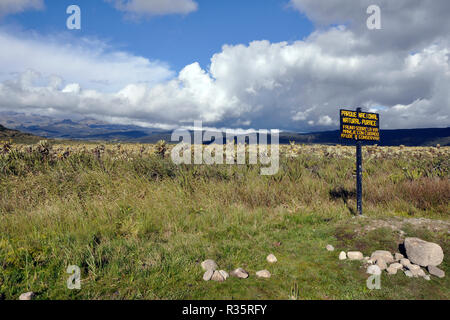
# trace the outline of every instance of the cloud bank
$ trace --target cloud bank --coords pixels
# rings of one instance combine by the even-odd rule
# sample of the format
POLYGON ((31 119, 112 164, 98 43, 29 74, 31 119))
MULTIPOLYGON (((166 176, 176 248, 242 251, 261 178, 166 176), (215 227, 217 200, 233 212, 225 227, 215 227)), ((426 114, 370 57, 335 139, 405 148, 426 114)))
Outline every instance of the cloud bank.
POLYGON ((10 14, 19 13, 28 10, 38 10, 43 8, 44 6, 43 0, 1 0, 0 3, 0 17, 10 14))
POLYGON ((14 35, 4 31, 0 32, 0 46, 9 49, 0 53, 0 69, 8 71, 0 75, 0 110, 24 110, 49 114, 71 114, 96 117, 120 123, 133 123, 165 128, 192 125, 194 120, 203 120, 205 126, 240 128, 276 128, 284 130, 309 131, 336 129, 338 124, 338 110, 343 106, 381 112, 381 124, 383 128, 414 128, 450 126, 450 52, 448 26, 438 14, 448 8, 447 1, 430 1, 407 11, 406 1, 387 2, 381 0, 382 20, 395 17, 413 21, 433 18, 436 26, 431 26, 421 34, 413 35, 420 28, 413 26, 399 30, 390 30, 390 22, 382 22, 383 30, 367 30, 365 21, 367 17, 364 1, 355 9, 354 1, 338 1, 343 6, 319 5, 317 1, 293 0, 291 5, 300 10, 318 24, 318 29, 303 41, 273 43, 266 41, 254 41, 247 45, 226 45, 212 57, 210 66, 205 70, 196 62, 186 66, 176 76, 164 64, 123 52, 117 52, 100 42, 91 47, 88 39, 68 47, 63 40, 38 41, 14 35), (389 7, 386 16, 383 10, 384 5, 389 7), (36 58, 29 53, 37 54, 36 58))

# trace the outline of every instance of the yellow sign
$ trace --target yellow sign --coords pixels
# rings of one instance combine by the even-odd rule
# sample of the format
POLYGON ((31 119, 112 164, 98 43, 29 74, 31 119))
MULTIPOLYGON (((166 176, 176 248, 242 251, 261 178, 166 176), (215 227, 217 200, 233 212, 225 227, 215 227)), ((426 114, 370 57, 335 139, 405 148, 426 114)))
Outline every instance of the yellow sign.
POLYGON ((379 114, 375 113, 360 112, 347 110, 340 110, 340 137, 343 139, 359 140, 372 141, 380 141, 379 122, 379 114))

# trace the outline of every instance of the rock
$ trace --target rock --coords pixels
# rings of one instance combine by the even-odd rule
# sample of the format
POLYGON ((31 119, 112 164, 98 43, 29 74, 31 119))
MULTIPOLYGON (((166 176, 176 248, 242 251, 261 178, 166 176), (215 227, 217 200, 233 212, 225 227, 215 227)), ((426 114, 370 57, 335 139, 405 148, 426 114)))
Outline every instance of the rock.
POLYGON ((394 258, 390 252, 388 251, 382 250, 378 250, 374 252, 373 252, 371 256, 372 261, 373 260, 377 260, 378 258, 382 258, 384 261, 385 262, 389 264, 394 262, 394 258))
MULTIPOLYGON (((412 264, 411 264, 408 266, 407 267, 414 277, 418 277, 420 273, 421 268, 420 267, 420 266, 412 264)), ((423 273, 423 270, 422 271, 423 273)))
POLYGON ((216 262, 210 259, 206 260, 201 263, 201 266, 205 271, 212 270, 214 271, 217 270, 218 266, 217 266, 216 262))
POLYGON ((245 279, 249 277, 249 276, 248 272, 241 268, 237 268, 231 272, 231 276, 237 277, 238 278, 245 279))
POLYGON ((214 271, 214 272, 211 278, 212 281, 222 282, 225 281, 224 277, 222 275, 219 271, 214 271))
POLYGON ((376 263, 377 266, 382 270, 386 270, 387 268, 387 263, 383 260, 385 259, 379 258, 377 258, 376 263))
POLYGON ((445 272, 442 270, 434 266, 428 266, 428 272, 432 275, 440 278, 444 278, 445 276, 445 272))
POLYGON ((409 260, 409 259, 404 258, 400 260, 400 264, 404 265, 402 266, 405 267, 407 268, 411 263, 409 260))
POLYGON ((271 276, 270 272, 266 270, 263 270, 256 272, 256 276, 259 278, 270 278, 271 276))
POLYGON ((419 269, 417 272, 417 276, 421 277, 425 277, 426 275, 425 271, 423 269, 419 269))
POLYGON ((403 268, 403 265, 400 263, 394 263, 389 266, 390 267, 394 268, 398 270, 399 270, 403 268))
POLYGON ((363 258, 363 254, 361 252, 357 251, 351 251, 347 253, 347 257, 351 260, 362 260, 363 258))
POLYGON ((376 265, 372 265, 368 267, 366 273, 374 275, 381 275, 381 269, 376 265))
POLYGON ((407 270, 404 272, 407 277, 413 277, 413 275, 411 271, 407 270))
POLYGON ((277 262, 277 259, 275 255, 271 254, 269 254, 266 259, 269 263, 273 263, 277 262))
POLYGON ((405 238, 404 244, 406 251, 407 256, 409 260, 413 263, 424 267, 431 266, 437 266, 441 264, 444 258, 444 254, 442 248, 438 244, 430 242, 425 241, 418 238, 405 238))
POLYGON ((428 281, 432 280, 431 279, 429 275, 425 275, 423 278, 428 281))
POLYGON ((403 255, 399 253, 395 253, 394 255, 394 259, 395 261, 399 261, 405 257, 403 255))
POLYGON ((345 252, 343 251, 341 252, 340 252, 339 256, 339 260, 343 260, 347 259, 347 256, 345 252))
POLYGON ((204 273, 203 278, 204 279, 202 280, 207 281, 211 280, 212 277, 214 272, 213 270, 208 270, 204 273))
POLYGON ((326 246, 326 249, 329 251, 334 251, 335 250, 333 246, 329 244, 326 246))
POLYGON ((28 293, 24 293, 19 296, 19 300, 25 300, 23 301, 29 300, 33 300, 35 297, 36 296, 34 292, 26 292, 28 293))
POLYGON ((225 280, 229 278, 229 274, 225 271, 224 270, 220 270, 219 272, 222 276, 224 279, 225 280))
POLYGON ((387 274, 393 275, 397 274, 398 270, 397 268, 392 267, 392 265, 390 266, 385 270, 389 273, 387 274))

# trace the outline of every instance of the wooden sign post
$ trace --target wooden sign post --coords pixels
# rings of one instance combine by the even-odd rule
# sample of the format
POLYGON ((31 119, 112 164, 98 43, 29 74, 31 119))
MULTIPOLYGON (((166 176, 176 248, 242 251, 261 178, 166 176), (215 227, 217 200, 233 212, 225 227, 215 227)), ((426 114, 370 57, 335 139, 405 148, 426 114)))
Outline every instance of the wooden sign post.
POLYGON ((362 203, 362 145, 363 141, 380 141, 379 122, 379 114, 363 112, 361 108, 359 108, 355 111, 346 110, 340 109, 340 135, 341 139, 356 140, 356 179, 357 201, 357 212, 361 215, 363 214, 362 203))

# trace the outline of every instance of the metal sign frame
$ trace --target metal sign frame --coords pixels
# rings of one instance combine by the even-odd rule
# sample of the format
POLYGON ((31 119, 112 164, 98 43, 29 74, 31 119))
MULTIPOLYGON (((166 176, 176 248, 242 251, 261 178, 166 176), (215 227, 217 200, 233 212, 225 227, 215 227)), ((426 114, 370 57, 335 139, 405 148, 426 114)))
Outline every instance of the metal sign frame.
POLYGON ((362 147, 363 141, 380 141, 379 119, 380 120, 379 114, 375 113, 362 112, 362 108, 357 108, 357 110, 355 111, 343 109, 340 110, 340 135, 341 139, 344 139, 356 141, 356 179, 357 201, 357 212, 361 215, 363 214, 362 199, 362 147))

